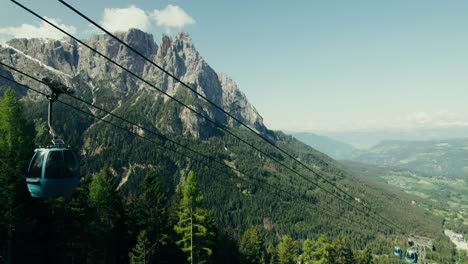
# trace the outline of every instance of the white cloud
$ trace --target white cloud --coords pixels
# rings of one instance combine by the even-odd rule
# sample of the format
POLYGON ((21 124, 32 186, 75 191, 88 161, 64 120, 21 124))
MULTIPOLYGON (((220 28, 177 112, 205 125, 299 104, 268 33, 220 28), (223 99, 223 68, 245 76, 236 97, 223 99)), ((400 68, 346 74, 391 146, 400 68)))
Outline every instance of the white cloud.
POLYGON ((112 32, 121 31, 127 31, 132 28, 136 28, 145 31, 147 30, 150 22, 149 18, 145 11, 141 9, 134 6, 131 6, 127 8, 105 8, 104 13, 103 19, 101 21, 101 25, 106 29, 112 32))
MULTIPOLYGON (((156 9, 151 12, 142 9, 133 5, 126 8, 105 8, 100 23, 103 27, 112 32, 121 31, 127 31, 132 28, 136 28, 145 31, 150 30, 151 25, 155 26, 164 27, 168 34, 171 28, 181 28, 187 25, 195 23, 195 20, 191 17, 180 7, 176 5, 169 5, 160 10, 156 9)), ((35 38, 58 39, 65 37, 65 35, 45 22, 41 22, 36 24, 23 24, 18 26, 4 27, 0 27, 0 43, 4 43, 13 38, 35 38)), ((74 36, 78 32, 77 28, 73 26, 64 24, 57 18, 44 17, 52 23, 63 29, 74 36)), ((101 33, 93 26, 88 25, 88 27, 80 30, 82 34, 87 35, 101 33)))
MULTIPOLYGON (((12 38, 41 38, 60 39, 64 37, 65 35, 53 27, 46 23, 43 20, 40 24, 36 25, 27 24, 23 24, 19 26, 13 27, 6 27, 0 28, 0 39, 12 38)), ((77 31, 75 27, 66 25, 60 23, 60 19, 55 19, 53 18, 43 17, 48 20, 53 24, 56 25, 71 34, 76 34, 77 31)))
POLYGON ((407 129, 430 128, 466 127, 468 127, 468 113, 455 112, 444 110, 438 111, 419 111, 404 113, 398 116, 384 116, 374 119, 365 119, 365 116, 360 119, 352 119, 344 117, 334 120, 327 120, 311 117, 300 119, 286 119, 275 124, 272 122, 264 121, 270 128, 277 129, 282 129, 296 131, 319 131, 334 132, 343 131, 362 130, 385 129, 407 129))
POLYGON ((397 121, 401 126, 412 127, 422 126, 431 127, 437 127, 460 126, 468 126, 468 116, 465 114, 456 113, 444 110, 440 111, 432 112, 425 112, 421 111, 409 113, 404 116, 397 119, 397 121))
POLYGON ((193 24, 195 23, 195 20, 186 13, 183 9, 178 6, 171 5, 169 4, 165 9, 159 10, 155 9, 152 13, 152 16, 158 26, 174 27, 181 28, 186 25, 193 24))
POLYGON ((402 121, 405 122, 407 122, 411 124, 422 125, 427 124, 433 121, 433 115, 429 114, 431 113, 423 112, 412 112, 414 113, 410 113, 405 116, 402 121))

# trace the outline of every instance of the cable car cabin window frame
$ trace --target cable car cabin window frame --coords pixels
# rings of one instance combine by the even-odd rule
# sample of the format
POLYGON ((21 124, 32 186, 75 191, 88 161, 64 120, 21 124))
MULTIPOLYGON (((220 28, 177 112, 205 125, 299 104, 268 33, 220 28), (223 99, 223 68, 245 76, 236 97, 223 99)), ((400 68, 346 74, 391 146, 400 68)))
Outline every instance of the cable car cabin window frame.
POLYGON ((418 259, 418 255, 416 250, 411 249, 407 249, 405 253, 405 261, 408 263, 417 263, 418 259))
POLYGON ((67 150, 63 150, 63 155, 65 167, 65 178, 70 178, 77 177, 79 172, 79 164, 77 159, 75 155, 72 150, 68 149, 67 150))
POLYGON ((403 251, 399 246, 395 246, 394 249, 394 255, 397 256, 401 256, 403 255, 403 251))
POLYGON ((64 179, 65 177, 65 163, 62 150, 49 150, 49 151, 46 164, 44 176, 45 179, 64 179), (55 158, 54 155, 58 155, 55 158))
POLYGON ((42 171, 45 157, 47 157, 47 153, 48 152, 39 150, 34 155, 29 167, 28 172, 27 178, 42 178, 42 171))

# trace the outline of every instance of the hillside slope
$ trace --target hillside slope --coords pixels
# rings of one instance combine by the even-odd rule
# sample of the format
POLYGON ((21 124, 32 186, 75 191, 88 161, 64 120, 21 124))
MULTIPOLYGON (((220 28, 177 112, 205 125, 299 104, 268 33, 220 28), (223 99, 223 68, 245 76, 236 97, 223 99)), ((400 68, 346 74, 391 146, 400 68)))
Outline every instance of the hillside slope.
MULTIPOLYGON (((316 238, 321 232, 333 237, 340 233, 351 236, 354 246, 361 249, 365 243, 373 243, 375 253, 386 254, 395 239, 395 230, 372 219, 375 215, 361 211, 365 204, 402 229, 405 235, 412 233, 433 237, 442 250, 440 255, 449 254, 450 247, 443 235, 441 218, 411 205, 412 196, 393 191, 353 176, 341 164, 290 136, 268 130, 263 124, 261 117, 234 83, 225 75, 217 73, 200 57, 186 32, 171 38, 165 35, 157 46, 152 36, 135 29, 119 35, 125 40, 215 102, 231 112, 244 122, 265 136, 354 197, 350 199, 338 192, 316 176, 293 162, 284 155, 236 124, 139 58, 105 36, 99 35, 84 40, 175 97, 220 123, 229 127, 233 132, 296 171, 300 176, 286 169, 172 101, 161 95, 73 41, 13 40, 0 48, 0 61, 35 74, 59 79, 76 89, 76 95, 154 131, 161 133, 196 150, 246 173, 240 174, 209 161, 198 162, 163 149, 61 105, 57 105, 56 114, 57 131, 76 147, 84 160, 83 173, 93 173, 108 163, 115 173, 115 180, 120 182, 119 189, 123 195, 139 191, 135 189, 143 174, 151 167, 162 177, 165 192, 174 200, 174 194, 184 171, 189 168, 195 171, 208 206, 212 211, 220 228, 233 227, 239 236, 250 225, 263 224, 271 242, 280 234, 291 234, 295 239, 316 238), (318 184, 343 200, 327 194, 317 186, 318 184), (342 200, 361 209, 357 210, 346 204, 342 200), (299 195, 301 199, 291 198, 299 195)), ((14 86, 26 109, 27 118, 34 121, 38 133, 37 142, 44 143, 48 140, 45 127, 46 99, 14 86)), ((131 130, 173 149, 186 151, 136 128, 127 126, 131 130)), ((36 88, 38 84, 3 68, 0 74, 9 74, 19 81, 36 88)), ((101 116, 102 114, 69 98, 62 98, 87 112, 101 116)), ((10 84, 3 81, 0 86, 5 87, 10 84)), ((114 118, 106 117, 108 121, 117 122, 114 118)), ((405 236, 399 236, 398 240, 404 241, 405 236)))
POLYGON ((396 188, 412 194, 418 197, 418 205, 435 214, 445 217, 444 226, 461 234, 468 235, 468 222, 464 219, 468 219, 468 179, 454 179, 426 174, 401 168, 370 165, 356 162, 346 161, 341 162, 355 174, 396 188))

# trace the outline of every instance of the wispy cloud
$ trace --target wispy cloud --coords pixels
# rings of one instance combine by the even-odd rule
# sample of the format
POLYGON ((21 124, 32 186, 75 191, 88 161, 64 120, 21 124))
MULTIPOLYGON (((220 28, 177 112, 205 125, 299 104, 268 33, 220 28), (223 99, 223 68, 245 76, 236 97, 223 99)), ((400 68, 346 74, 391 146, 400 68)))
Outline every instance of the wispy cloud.
POLYGON ((433 121, 433 116, 430 114, 426 112, 413 112, 406 115, 402 118, 400 118, 401 121, 406 123, 418 125, 423 125, 429 123, 433 121))
POLYGON ((138 8, 134 6, 131 6, 127 8, 105 8, 103 17, 101 21, 101 25, 108 30, 112 32, 121 31, 126 31, 132 28, 136 28, 144 31, 148 30, 150 23, 149 17, 143 9, 138 8))
MULTIPOLYGON (((60 32, 56 29, 44 22, 40 22, 40 23, 36 25, 28 24, 23 24, 19 26, 8 27, 4 27, 0 28, 0 39, 13 38, 41 38, 60 39, 64 37, 63 33, 60 32)), ((55 25, 56 25, 68 32, 72 34, 76 34, 77 30, 74 26, 69 26, 61 23, 60 19, 43 17, 48 20, 55 25)))
POLYGON ((152 16, 158 26, 172 27, 181 28, 186 25, 195 24, 195 20, 184 11, 181 7, 174 5, 169 4, 165 9, 159 10, 155 9, 152 13, 152 16))
MULTIPOLYGON (((172 28, 180 29, 187 25, 194 24, 195 20, 185 11, 180 6, 168 4, 165 8, 159 10, 147 11, 133 5, 125 8, 105 8, 100 23, 103 27, 112 32, 121 31, 127 31, 132 28, 136 28, 145 31, 149 31, 152 27, 164 27, 167 32, 172 28)), ((65 35, 46 23, 41 21, 36 24, 22 24, 18 26, 0 27, 0 43, 3 43, 12 38, 39 38, 62 39, 65 35)), ((60 19, 56 18, 43 17, 71 34, 75 35, 78 31, 76 27, 69 25, 63 24, 60 19)), ((88 34, 92 34, 100 32, 95 27, 89 26, 81 32, 88 34)))
POLYGON ((276 126, 265 121, 266 124, 275 129, 282 129, 296 131, 325 131, 329 132, 361 130, 400 129, 436 128, 464 127, 468 127, 468 114, 443 110, 438 111, 417 111, 411 112, 397 116, 377 119, 364 119, 346 120, 345 118, 336 120, 327 120, 326 122, 322 120, 313 120, 309 118, 305 119, 296 119, 294 118, 288 119, 276 126))
POLYGON ((152 25, 157 24, 154 26, 165 27, 167 30, 171 28, 176 28, 180 29, 187 25, 195 23, 195 20, 180 7, 176 5, 169 5, 160 10, 156 9, 152 11, 146 11, 137 7, 132 5, 132 6, 125 8, 105 8, 103 16, 100 23, 103 27, 112 32, 121 31, 127 31, 132 28, 136 28, 144 31, 148 31, 152 25))
POLYGON ((397 119, 398 123, 404 126, 415 127, 415 126, 438 127, 461 126, 468 126, 468 115, 442 110, 443 111, 430 112, 420 111, 409 113, 404 116, 397 119))

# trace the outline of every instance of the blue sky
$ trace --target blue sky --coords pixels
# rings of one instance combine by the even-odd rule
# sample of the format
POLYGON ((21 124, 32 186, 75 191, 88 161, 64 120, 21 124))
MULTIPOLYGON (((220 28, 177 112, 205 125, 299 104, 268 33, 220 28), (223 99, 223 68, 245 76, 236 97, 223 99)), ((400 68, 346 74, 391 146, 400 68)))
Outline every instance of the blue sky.
MULTIPOLYGON (((195 45, 207 62, 217 71, 226 73, 234 79, 263 117, 265 122, 270 128, 292 130, 315 131, 413 127, 468 126, 468 1, 395 0, 341 1, 160 1, 125 0, 108 1, 72 0, 68 2, 98 21, 104 21, 105 8, 134 8, 141 9, 149 17, 145 29, 154 34, 158 43, 162 32, 175 33, 183 29, 190 34, 195 45), (167 11, 169 5, 186 15, 177 17, 179 24, 170 17, 158 24, 154 18, 154 10, 167 11)), ((91 32, 89 25, 57 1, 41 1, 23 0, 19 1, 42 15, 59 20, 61 24, 74 27, 78 35, 84 37, 91 32)), ((15 29, 22 24, 40 25, 39 21, 9 1, 1 0, 0 23, 0 39, 8 38, 8 28, 15 29)), ((120 17, 109 15, 115 25, 120 17)))

